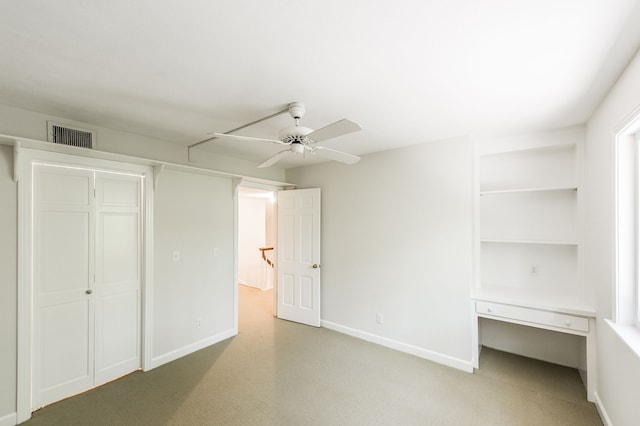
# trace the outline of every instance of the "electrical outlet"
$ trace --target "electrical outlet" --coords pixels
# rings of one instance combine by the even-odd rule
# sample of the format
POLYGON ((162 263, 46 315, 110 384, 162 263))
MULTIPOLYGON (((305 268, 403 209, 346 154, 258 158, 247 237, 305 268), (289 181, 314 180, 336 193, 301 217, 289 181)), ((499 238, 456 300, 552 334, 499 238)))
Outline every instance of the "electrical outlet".
POLYGON ((199 328, 197 329, 201 328, 202 324, 202 320, 201 319, 197 319, 196 322, 196 328, 199 328))
POLYGON ((379 324, 383 324, 384 322, 384 318, 383 314, 379 313, 377 313, 376 316, 376 322, 379 324))
POLYGON ((178 251, 173 251, 172 255, 172 259, 175 263, 176 262, 180 261, 180 252, 178 251))

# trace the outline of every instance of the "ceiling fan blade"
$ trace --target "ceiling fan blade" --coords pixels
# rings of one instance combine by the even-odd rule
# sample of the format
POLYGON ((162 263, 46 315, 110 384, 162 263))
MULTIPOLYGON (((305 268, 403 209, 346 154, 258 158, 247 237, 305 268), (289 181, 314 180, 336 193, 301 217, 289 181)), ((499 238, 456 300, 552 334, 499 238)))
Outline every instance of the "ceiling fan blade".
POLYGON ((312 154, 316 154, 325 158, 337 161, 342 163, 349 164, 353 164, 357 163, 360 159, 360 157, 355 155, 339 151, 324 147, 319 146, 311 149, 310 151, 312 154))
POLYGON ((362 126, 356 122, 347 119, 343 119, 338 121, 316 130, 306 135, 307 137, 315 142, 319 142, 328 139, 333 138, 354 132, 362 130, 362 126))
POLYGON ((212 133, 216 138, 231 139, 237 140, 254 141, 258 141, 275 143, 289 145, 279 140, 273 139, 260 138, 229 134, 219 133, 212 133))
POLYGON ((287 155, 290 151, 291 150, 287 149, 279 152, 269 158, 258 166, 258 168, 264 168, 269 167, 287 155))

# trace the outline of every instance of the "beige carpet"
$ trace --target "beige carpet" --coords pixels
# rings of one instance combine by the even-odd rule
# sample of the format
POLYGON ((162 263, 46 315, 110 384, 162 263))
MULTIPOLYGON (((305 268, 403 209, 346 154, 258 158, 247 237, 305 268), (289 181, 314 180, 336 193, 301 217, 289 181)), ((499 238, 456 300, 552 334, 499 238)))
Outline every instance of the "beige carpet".
POLYGON ((507 354, 486 348, 481 353, 481 369, 472 375, 328 330, 304 326, 273 318, 271 307, 272 294, 241 286, 240 335, 146 373, 135 373, 109 384, 35 412, 27 425, 399 425, 602 425, 594 405, 586 401, 584 388, 576 370, 507 354))

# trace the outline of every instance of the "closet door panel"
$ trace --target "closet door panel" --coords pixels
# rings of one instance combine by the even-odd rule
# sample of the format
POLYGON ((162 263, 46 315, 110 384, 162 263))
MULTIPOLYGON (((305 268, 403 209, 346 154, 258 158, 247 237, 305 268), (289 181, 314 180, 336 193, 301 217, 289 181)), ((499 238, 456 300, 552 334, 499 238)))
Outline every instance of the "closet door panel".
POLYGON ((141 364, 141 321, 140 306, 141 266, 141 235, 140 228, 141 182, 139 177, 135 176, 107 173, 96 173, 96 201, 97 223, 96 246, 96 320, 98 325, 96 329, 96 385, 101 384, 138 369, 141 364))
POLYGON ((91 171, 52 166, 34 165, 33 224, 34 251, 33 256, 33 301, 34 305, 33 374, 33 398, 32 405, 34 409, 90 388, 93 384, 93 342, 94 336, 92 288, 93 270, 93 175, 91 171))

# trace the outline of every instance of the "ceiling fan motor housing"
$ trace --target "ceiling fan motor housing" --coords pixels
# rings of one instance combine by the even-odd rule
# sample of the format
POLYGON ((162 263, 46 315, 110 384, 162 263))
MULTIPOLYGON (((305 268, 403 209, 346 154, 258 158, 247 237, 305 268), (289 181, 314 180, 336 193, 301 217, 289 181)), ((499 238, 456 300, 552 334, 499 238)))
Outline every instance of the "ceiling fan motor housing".
POLYGON ((305 136, 309 134, 314 130, 303 126, 294 126, 280 130, 280 140, 284 143, 290 144, 293 143, 307 143, 312 141, 305 136))

